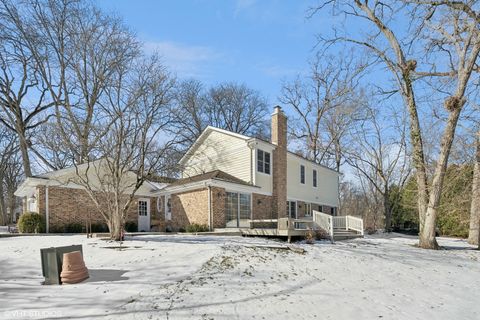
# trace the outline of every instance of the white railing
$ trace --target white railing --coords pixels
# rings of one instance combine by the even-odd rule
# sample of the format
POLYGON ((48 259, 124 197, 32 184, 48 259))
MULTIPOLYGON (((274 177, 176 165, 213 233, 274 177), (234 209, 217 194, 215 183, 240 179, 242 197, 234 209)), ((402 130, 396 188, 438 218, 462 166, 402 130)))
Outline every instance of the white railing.
POLYGON ((349 230, 353 230, 359 232, 363 236, 364 234, 363 219, 357 217, 351 216, 333 216, 317 211, 313 211, 313 217, 314 225, 323 229, 328 232, 333 242, 334 229, 349 230))
POLYGON ((330 237, 331 241, 334 242, 333 225, 333 221, 332 216, 318 211, 313 210, 313 218, 314 226, 322 229, 328 232, 330 237))
POLYGON ((350 216, 346 216, 345 220, 346 222, 346 228, 347 230, 350 229, 360 232, 362 236, 364 235, 363 220, 363 219, 356 217, 350 216))
POLYGON ((347 224, 347 220, 345 216, 333 216, 333 228, 336 229, 343 229, 348 230, 347 224))

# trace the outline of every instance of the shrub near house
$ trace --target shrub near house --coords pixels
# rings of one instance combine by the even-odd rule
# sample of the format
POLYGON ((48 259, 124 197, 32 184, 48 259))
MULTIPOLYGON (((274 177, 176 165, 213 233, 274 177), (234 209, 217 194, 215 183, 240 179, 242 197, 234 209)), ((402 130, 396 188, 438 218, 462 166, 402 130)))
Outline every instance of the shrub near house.
POLYGON ((37 213, 28 212, 21 215, 18 221, 17 226, 20 233, 40 233, 45 232, 45 221, 42 215, 41 215, 37 213))

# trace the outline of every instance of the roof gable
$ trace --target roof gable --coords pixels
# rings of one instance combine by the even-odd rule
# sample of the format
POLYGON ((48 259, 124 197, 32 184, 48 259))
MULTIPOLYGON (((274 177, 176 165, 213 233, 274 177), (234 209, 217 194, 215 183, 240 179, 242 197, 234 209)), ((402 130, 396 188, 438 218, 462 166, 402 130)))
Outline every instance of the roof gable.
POLYGON ((216 132, 234 137, 246 141, 252 138, 247 136, 211 126, 207 126, 200 135, 186 152, 179 162, 180 165, 184 164, 195 152, 199 147, 207 138, 212 132, 216 132))

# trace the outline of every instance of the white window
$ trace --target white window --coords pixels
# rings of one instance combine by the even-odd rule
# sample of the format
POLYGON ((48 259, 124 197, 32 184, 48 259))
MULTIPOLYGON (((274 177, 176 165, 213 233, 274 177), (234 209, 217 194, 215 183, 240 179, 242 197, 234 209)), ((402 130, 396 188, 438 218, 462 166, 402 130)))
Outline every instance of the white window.
POLYGON ((313 178, 313 187, 317 187, 317 171, 315 170, 313 170, 313 176, 312 174, 313 178))
POLYGON ((148 212, 148 208, 147 201, 140 200, 139 202, 138 200, 138 212, 139 216, 147 216, 148 212))
POLYGON ((270 162, 271 156, 270 158, 270 153, 258 149, 257 152, 257 171, 262 173, 269 174, 270 174, 270 162))
POLYGON ((297 213, 296 211, 297 205, 296 201, 287 201, 287 212, 289 217, 295 219, 297 218, 297 213))
POLYGON ((305 167, 304 165, 300 165, 300 180, 301 184, 305 184, 305 167))
POLYGON ((226 192, 225 204, 226 206, 226 227, 249 227, 249 221, 251 218, 251 194, 246 194, 234 192, 226 192))
POLYGON ((304 216, 306 217, 310 217, 312 214, 312 208, 311 203, 305 203, 304 206, 304 216))

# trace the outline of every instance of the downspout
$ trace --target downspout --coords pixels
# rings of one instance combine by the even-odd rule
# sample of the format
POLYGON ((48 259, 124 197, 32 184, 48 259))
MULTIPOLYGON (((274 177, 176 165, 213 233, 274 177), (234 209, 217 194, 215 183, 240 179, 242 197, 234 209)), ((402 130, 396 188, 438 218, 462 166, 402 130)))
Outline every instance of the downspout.
POLYGON ((255 170, 255 163, 254 152, 255 148, 254 143, 256 143, 252 140, 247 141, 247 145, 250 149, 250 183, 254 185, 256 185, 254 170, 255 170))
POLYGON ((49 190, 47 185, 45 188, 45 202, 46 210, 45 208, 46 226, 46 233, 49 233, 49 190))
POLYGON ((209 185, 207 186, 208 194, 208 222, 209 230, 211 231, 213 230, 212 223, 212 213, 211 196, 211 186, 209 185))

